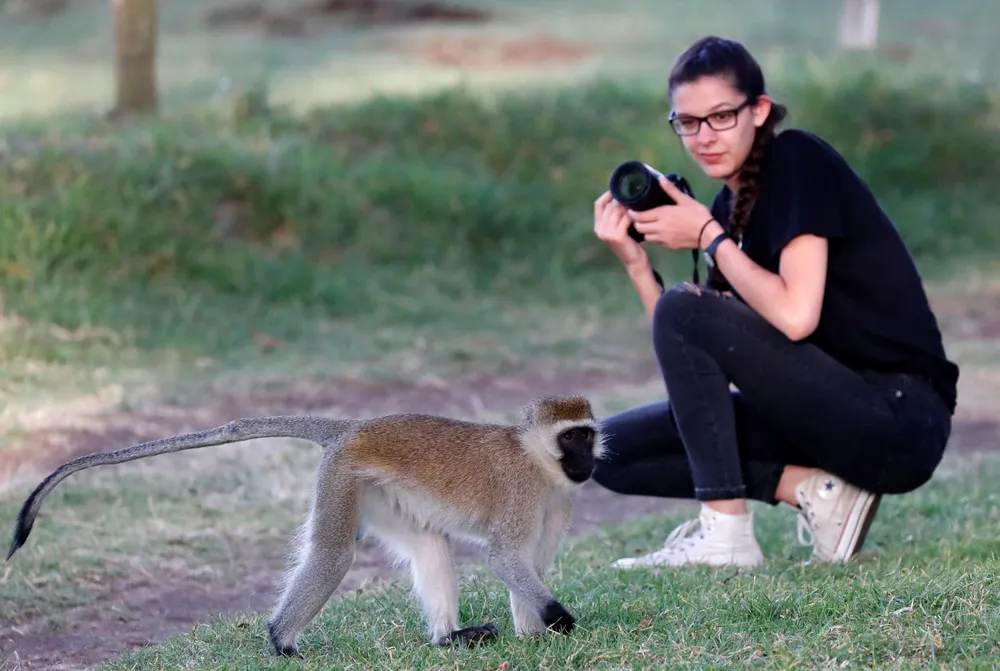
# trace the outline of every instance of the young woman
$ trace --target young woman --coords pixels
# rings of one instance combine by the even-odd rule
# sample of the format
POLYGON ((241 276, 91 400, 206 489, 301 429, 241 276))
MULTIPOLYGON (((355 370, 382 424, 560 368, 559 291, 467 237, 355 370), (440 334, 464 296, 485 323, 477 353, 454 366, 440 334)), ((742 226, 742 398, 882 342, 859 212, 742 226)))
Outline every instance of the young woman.
POLYGON ((815 135, 797 128, 775 133, 787 110, 768 96, 760 67, 741 43, 707 36, 680 55, 669 77, 672 128, 705 173, 724 182, 710 210, 663 179, 660 184, 678 204, 640 213, 627 211, 606 193, 595 202, 595 233, 622 261, 652 321, 653 343, 669 398, 606 418, 609 453, 594 477, 604 486, 619 493, 700 500, 701 515, 672 531, 663 548, 644 557, 620 559, 616 566, 754 565, 764 561, 745 500, 787 503, 799 512, 799 536, 811 534, 813 561, 846 562, 859 552, 882 495, 909 492, 929 480, 943 456, 956 403, 957 366, 946 358, 937 322, 906 246, 866 185, 834 149, 815 135), (682 284, 665 291, 654 275, 644 249, 626 233, 632 221, 648 242, 674 249, 701 249, 711 270, 707 285, 682 284))

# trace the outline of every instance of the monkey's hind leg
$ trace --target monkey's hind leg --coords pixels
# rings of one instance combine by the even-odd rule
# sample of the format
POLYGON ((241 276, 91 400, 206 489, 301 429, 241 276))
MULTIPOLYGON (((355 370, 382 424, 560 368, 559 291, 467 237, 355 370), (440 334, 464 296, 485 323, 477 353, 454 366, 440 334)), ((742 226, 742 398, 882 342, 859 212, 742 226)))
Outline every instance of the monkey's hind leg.
POLYGON ((438 645, 447 645, 457 642, 473 644, 485 641, 499 635, 499 630, 491 623, 458 630, 458 609, 459 595, 453 562, 447 539, 441 534, 412 528, 399 521, 389 524, 381 525, 374 531, 397 556, 408 560, 414 592, 421 602, 431 642, 438 645))
POLYGON ((440 599, 440 605, 447 605, 449 612, 448 618, 439 621, 438 629, 444 636, 432 634, 432 640, 439 645, 446 645, 452 643, 462 643, 473 645, 487 641, 499 636, 499 630, 493 623, 489 623, 457 629, 458 607, 459 596, 454 566, 446 538, 438 534, 422 534, 416 546, 411 562, 411 570, 415 588, 428 612, 437 607, 440 599))
POLYGON ((302 530, 297 561, 286 581, 285 589, 267 624, 270 639, 276 653, 285 656, 298 656, 297 639, 300 630, 317 615, 339 585, 354 561, 358 512, 357 484, 350 476, 334 473, 331 464, 324 463, 321 468, 311 511, 302 530))

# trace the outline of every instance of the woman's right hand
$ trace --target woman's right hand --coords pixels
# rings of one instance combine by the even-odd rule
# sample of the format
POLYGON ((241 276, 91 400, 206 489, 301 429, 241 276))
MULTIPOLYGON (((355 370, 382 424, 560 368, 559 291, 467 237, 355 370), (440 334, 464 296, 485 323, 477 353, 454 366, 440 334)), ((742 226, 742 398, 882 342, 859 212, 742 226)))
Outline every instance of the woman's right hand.
POLYGON ((610 191, 606 191, 595 201, 594 210, 594 231, 598 238, 607 244, 629 271, 648 265, 648 257, 642 245, 629 236, 628 229, 633 222, 625 207, 613 200, 610 191))

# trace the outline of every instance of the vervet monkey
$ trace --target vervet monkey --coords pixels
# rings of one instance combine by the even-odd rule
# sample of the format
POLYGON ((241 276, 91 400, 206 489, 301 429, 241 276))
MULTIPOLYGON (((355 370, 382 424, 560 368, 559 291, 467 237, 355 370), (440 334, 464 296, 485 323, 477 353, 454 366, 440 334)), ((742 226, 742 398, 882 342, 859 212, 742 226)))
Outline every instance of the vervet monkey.
POLYGON ((448 542, 451 537, 468 539, 488 548, 488 566, 509 590, 514 629, 518 635, 572 631, 575 620, 542 581, 568 529, 577 487, 589 479, 604 449, 603 436, 587 398, 575 396, 537 398, 524 406, 518 425, 478 423, 431 415, 403 413, 365 419, 331 419, 307 416, 248 417, 211 429, 151 441, 116 451, 83 456, 64 463, 40 483, 21 508, 8 559, 26 542, 44 497, 63 479, 82 469, 179 451, 269 437, 303 438, 324 447, 308 517, 297 534, 297 558, 285 579, 282 594, 267 623, 271 643, 278 655, 299 656, 297 638, 300 630, 318 614, 343 579, 355 557, 355 541, 366 533, 375 536, 399 558, 409 561, 413 589, 421 601, 430 639, 434 644, 473 643, 492 638, 500 633, 492 623, 458 629, 458 590, 448 542))

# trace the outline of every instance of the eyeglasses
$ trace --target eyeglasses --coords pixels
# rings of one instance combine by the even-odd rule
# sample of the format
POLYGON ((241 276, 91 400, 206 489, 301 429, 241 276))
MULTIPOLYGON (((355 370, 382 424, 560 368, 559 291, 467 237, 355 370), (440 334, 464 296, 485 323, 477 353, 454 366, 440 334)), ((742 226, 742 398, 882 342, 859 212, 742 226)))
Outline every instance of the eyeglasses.
POLYGON ((739 112, 744 108, 752 104, 752 100, 746 100, 735 108, 717 111, 705 117, 698 117, 686 115, 681 116, 671 113, 669 120, 675 133, 681 136, 688 136, 697 134, 700 130, 702 123, 707 123, 709 127, 716 131, 731 129, 737 125, 739 112))

